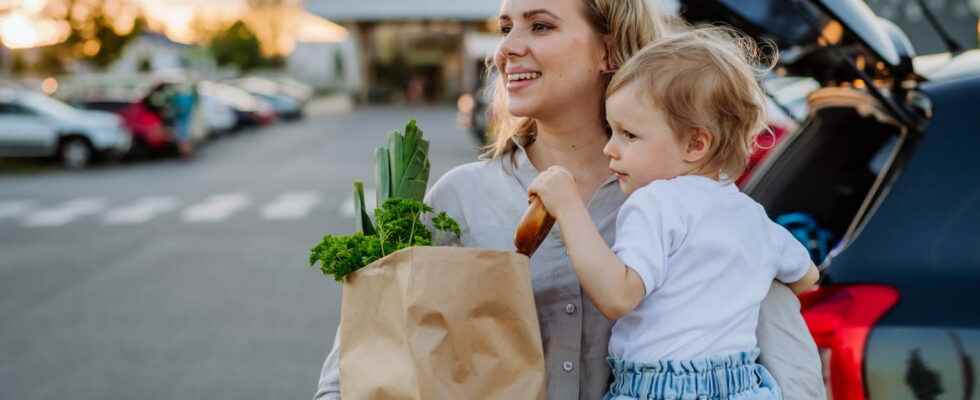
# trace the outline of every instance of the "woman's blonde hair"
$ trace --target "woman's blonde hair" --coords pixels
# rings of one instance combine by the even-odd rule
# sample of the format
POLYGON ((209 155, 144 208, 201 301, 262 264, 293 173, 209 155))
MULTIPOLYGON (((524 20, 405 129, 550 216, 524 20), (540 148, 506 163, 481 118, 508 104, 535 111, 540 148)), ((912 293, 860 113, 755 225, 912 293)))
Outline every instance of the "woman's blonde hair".
MULTIPOLYGON (((648 6, 645 0, 581 0, 583 14, 595 32, 602 37, 607 46, 609 63, 614 67, 623 65, 636 52, 655 39, 662 36, 669 23, 656 8, 648 6)), ((490 119, 487 130, 492 142, 485 149, 484 156, 495 159, 511 153, 515 148, 513 137, 533 135, 536 131, 534 119, 524 117, 515 117, 508 112, 507 104, 506 81, 493 64, 492 59, 488 59, 488 79, 494 79, 495 83, 487 88, 492 99, 490 107, 490 119)))
POLYGON ((776 59, 775 46, 757 46, 755 41, 730 28, 711 26, 677 31, 656 40, 638 52, 617 71, 607 87, 606 98, 629 84, 637 84, 651 106, 658 108, 665 114, 669 126, 682 144, 696 130, 707 131, 713 138, 707 157, 698 169, 698 173, 719 173, 735 180, 743 171, 754 148, 756 136, 766 128, 766 96, 758 81, 772 66, 776 59))

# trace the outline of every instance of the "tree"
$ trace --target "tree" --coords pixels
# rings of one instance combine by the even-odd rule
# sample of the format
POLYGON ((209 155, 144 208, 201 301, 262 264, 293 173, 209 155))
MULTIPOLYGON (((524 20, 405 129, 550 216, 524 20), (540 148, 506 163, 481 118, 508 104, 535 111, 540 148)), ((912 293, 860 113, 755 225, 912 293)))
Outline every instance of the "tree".
POLYGON ((56 45, 61 54, 67 54, 75 58, 91 61, 96 66, 104 68, 120 57, 126 45, 145 31, 147 23, 142 16, 135 19, 132 29, 127 32, 117 32, 114 19, 107 12, 105 6, 105 0, 68 0, 67 5, 68 14, 63 17, 68 21, 71 30, 68 37, 63 43, 56 45))
POLYGON ((106 67, 120 57, 125 47, 129 42, 137 37, 145 30, 146 22, 142 17, 137 18, 132 29, 128 33, 120 34, 116 32, 108 18, 104 15, 98 15, 95 19, 96 31, 93 38, 100 44, 99 51, 87 58, 100 67, 106 67))
POLYGON ((64 59, 56 46, 49 46, 39 49, 40 53, 39 58, 33 66, 33 70, 44 75, 55 75, 65 73, 65 68, 64 59))
POLYGON ((268 59, 263 57, 259 40, 254 32, 242 21, 237 21, 227 29, 219 33, 211 40, 209 48, 217 63, 222 66, 231 65, 237 66, 241 71, 246 71, 276 64, 275 60, 268 59))
POLYGON ((11 65, 10 70, 11 74, 16 76, 24 74, 29 68, 29 64, 22 53, 15 50, 10 52, 11 60, 11 65))

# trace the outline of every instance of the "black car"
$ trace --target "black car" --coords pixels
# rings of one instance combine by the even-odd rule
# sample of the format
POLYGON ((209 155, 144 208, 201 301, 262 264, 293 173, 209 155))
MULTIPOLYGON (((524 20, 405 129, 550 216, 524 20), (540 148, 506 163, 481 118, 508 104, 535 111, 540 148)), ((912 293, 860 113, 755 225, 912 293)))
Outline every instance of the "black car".
POLYGON ((792 221, 789 227, 809 248, 824 272, 820 287, 801 296, 804 316, 821 352, 829 397, 836 399, 976 399, 980 351, 980 162, 980 61, 977 50, 952 54, 947 68, 937 67, 928 75, 913 69, 915 54, 909 41, 895 25, 879 19, 859 0, 761 1, 685 0, 684 16, 693 21, 728 22, 759 38, 773 39, 787 56, 780 65, 787 72, 815 78, 823 85, 808 97, 810 113, 799 129, 787 135, 757 170, 743 190, 766 207, 772 219, 792 221))

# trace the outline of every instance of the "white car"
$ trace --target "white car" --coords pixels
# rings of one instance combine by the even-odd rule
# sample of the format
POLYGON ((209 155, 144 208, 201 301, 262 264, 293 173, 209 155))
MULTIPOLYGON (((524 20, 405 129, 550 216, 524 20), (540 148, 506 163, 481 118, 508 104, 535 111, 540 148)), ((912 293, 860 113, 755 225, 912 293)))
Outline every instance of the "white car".
POLYGON ((205 95, 199 96, 200 102, 200 113, 202 114, 205 127, 208 131, 216 133, 221 133, 230 131, 236 126, 237 118, 234 109, 213 96, 205 95))
POLYGON ((68 168, 78 168, 86 166, 96 158, 102 156, 112 158, 120 157, 129 150, 132 138, 119 117, 114 114, 106 112, 81 110, 38 92, 20 89, 0 89, 0 157, 56 157, 68 168))

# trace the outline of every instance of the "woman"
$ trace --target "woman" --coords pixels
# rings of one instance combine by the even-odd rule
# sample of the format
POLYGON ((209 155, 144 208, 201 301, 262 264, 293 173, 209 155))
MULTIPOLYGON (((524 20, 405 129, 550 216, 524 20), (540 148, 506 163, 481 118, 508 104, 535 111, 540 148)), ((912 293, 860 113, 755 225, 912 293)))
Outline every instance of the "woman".
MULTIPOLYGON (((461 225, 463 246, 513 250, 513 232, 527 205, 527 187, 539 172, 557 164, 571 171, 593 219, 607 243, 612 244, 616 214, 625 197, 608 168, 608 160, 601 152, 608 138, 603 109, 603 95, 611 72, 642 46, 661 34, 667 23, 647 8, 643 0, 503 0, 499 20, 503 37, 494 58, 498 78, 493 109, 496 140, 483 161, 457 167, 435 182, 427 197, 427 203, 452 215, 461 225)), ((532 278, 544 346, 550 399, 599 399, 608 387, 607 345, 612 325, 583 295, 556 228, 532 257, 532 278)), ((775 283, 763 304, 758 335, 762 363, 772 371, 788 400, 824 398, 818 354, 800 315, 798 302, 787 287, 775 283)), ((338 338, 325 362, 316 398, 339 399, 338 338)))

